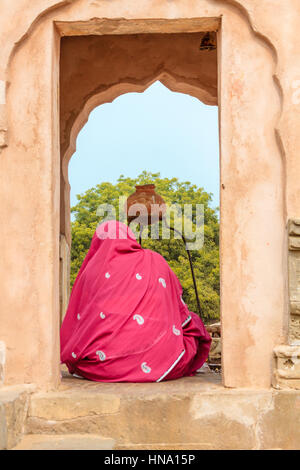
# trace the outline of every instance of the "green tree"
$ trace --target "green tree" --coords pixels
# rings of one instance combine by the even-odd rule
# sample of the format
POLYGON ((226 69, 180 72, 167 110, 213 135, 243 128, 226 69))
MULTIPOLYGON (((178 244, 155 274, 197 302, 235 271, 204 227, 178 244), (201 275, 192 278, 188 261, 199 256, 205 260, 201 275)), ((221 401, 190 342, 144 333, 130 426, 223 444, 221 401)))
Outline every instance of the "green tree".
MULTIPOLYGON (((116 211, 116 218, 120 219, 119 206, 119 197, 124 195, 124 200, 135 191, 135 185, 154 183, 156 187, 155 191, 162 196, 168 205, 177 204, 181 207, 185 204, 204 204, 204 246, 199 250, 192 250, 191 253, 197 284, 199 296, 205 321, 219 319, 219 231, 218 210, 210 207, 212 198, 210 194, 188 182, 181 182, 176 178, 161 178, 159 173, 149 173, 145 171, 136 178, 126 178, 122 174, 116 184, 105 182, 98 185, 77 196, 78 202, 71 210, 74 217, 72 225, 71 272, 71 287, 74 282, 79 269, 89 248, 92 237, 97 226, 104 216, 97 215, 97 209, 100 204, 110 204, 114 206, 116 211)), ((144 248, 148 248, 159 252, 166 260, 181 282, 183 289, 183 298, 190 310, 197 312, 197 306, 191 273, 188 258, 183 242, 175 238, 171 231, 171 238, 159 240, 147 239, 142 242, 144 248)), ((195 222, 195 215, 194 211, 191 219, 195 222)))

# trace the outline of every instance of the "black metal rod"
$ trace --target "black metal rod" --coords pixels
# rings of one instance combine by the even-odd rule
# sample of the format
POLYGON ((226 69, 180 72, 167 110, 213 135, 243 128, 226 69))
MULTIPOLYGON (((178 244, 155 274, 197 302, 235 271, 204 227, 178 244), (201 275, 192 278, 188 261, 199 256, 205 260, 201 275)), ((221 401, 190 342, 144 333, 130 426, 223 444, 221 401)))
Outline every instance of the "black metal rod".
POLYGON ((166 226, 172 230, 180 235, 184 243, 185 248, 188 255, 189 262, 193 280, 194 287, 196 298, 198 313, 201 318, 203 317, 203 313, 200 304, 195 276, 193 266, 191 257, 190 252, 187 247, 186 240, 184 236, 177 230, 174 228, 169 226, 165 220, 165 222, 166 226))
POLYGON ((142 247, 142 233, 144 228, 140 223, 140 228, 139 239, 139 243, 142 247))
MULTIPOLYGON (((201 318, 203 317, 203 313, 201 307, 198 293, 196 281, 193 266, 191 257, 190 252, 187 247, 186 240, 184 236, 179 231, 172 227, 168 225, 166 221, 164 219, 166 226, 172 230, 180 235, 184 243, 185 248, 188 255, 189 262, 193 281, 196 298, 198 313, 201 318)), ((140 224, 139 243, 142 247, 142 234, 144 227, 140 224)))

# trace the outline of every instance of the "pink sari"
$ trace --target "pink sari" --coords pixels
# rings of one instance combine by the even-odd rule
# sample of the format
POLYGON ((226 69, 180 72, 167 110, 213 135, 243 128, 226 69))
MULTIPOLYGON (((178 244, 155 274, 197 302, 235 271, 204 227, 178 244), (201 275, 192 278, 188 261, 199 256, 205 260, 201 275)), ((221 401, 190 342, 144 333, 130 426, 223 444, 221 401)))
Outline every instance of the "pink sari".
POLYGON ((101 223, 93 237, 90 248, 81 267, 73 287, 67 312, 61 328, 61 362, 66 364, 71 374, 75 374, 90 380, 102 382, 156 382, 194 375, 207 359, 211 342, 211 337, 206 330, 202 321, 195 313, 189 311, 182 299, 182 289, 177 277, 160 254, 141 247, 129 227, 116 221, 101 223))

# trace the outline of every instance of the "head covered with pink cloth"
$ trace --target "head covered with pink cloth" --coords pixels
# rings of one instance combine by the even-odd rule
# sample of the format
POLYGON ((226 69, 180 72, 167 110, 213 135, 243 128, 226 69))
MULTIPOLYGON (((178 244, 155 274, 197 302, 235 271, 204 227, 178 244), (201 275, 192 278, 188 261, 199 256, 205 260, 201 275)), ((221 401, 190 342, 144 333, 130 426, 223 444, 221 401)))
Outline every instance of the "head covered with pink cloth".
POLYGON ((141 247, 130 228, 126 225, 117 221, 107 221, 98 226, 92 240, 90 248, 80 269, 73 287, 67 312, 61 328, 61 362, 65 363, 71 373, 94 381, 113 382, 152 382, 192 375, 200 368, 207 358, 211 340, 200 318, 188 309, 182 299, 182 288, 176 276, 160 254, 141 247))

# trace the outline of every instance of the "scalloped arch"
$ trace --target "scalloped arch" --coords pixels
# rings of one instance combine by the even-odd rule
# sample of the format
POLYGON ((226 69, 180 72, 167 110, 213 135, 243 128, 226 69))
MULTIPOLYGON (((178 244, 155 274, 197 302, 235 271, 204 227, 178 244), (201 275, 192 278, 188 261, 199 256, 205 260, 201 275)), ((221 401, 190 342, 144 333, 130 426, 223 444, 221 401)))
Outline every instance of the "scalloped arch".
POLYGON ((128 81, 124 81, 114 85, 94 95, 87 100, 84 106, 77 116, 73 124, 70 135, 69 145, 66 151, 62 157, 62 171, 65 184, 69 187, 67 171, 68 164, 73 154, 76 150, 76 141, 78 134, 88 120, 89 116, 93 109, 103 104, 112 102, 121 95, 132 92, 141 93, 143 92, 156 81, 160 81, 164 85, 171 91, 188 94, 200 100, 206 104, 213 105, 217 104, 214 98, 204 89, 195 86, 180 80, 169 72, 156 72, 146 81, 142 81, 139 83, 132 83, 128 81))

